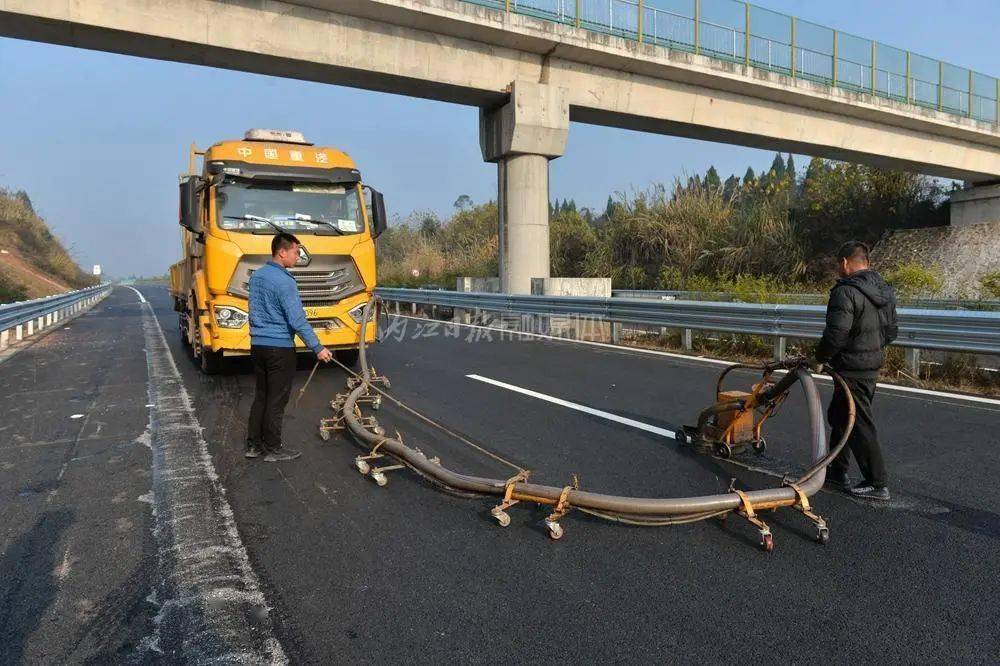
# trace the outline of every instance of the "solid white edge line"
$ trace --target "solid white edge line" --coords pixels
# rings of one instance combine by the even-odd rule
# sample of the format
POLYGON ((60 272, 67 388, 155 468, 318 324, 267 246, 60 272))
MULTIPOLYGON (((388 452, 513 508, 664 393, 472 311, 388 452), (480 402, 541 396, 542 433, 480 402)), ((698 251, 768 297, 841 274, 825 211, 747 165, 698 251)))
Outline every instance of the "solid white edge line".
POLYGON ((675 435, 674 431, 654 426, 607 412, 538 392, 475 374, 467 374, 466 377, 538 399, 609 420, 618 423, 673 439, 675 435))
MULTIPOLYGON (((434 320, 402 314, 388 313, 394 317, 424 321, 433 321, 441 324, 487 330, 512 336, 523 336, 555 341, 614 349, 618 351, 661 356, 678 359, 727 366, 736 362, 706 357, 695 356, 638 347, 632 347, 592 341, 578 340, 536 333, 508 331, 479 325, 434 320)), ((1000 399, 938 391, 878 382, 877 388, 901 392, 1000 406, 1000 399)), ((816 380, 832 382, 830 377, 823 375, 813 375, 816 380)))

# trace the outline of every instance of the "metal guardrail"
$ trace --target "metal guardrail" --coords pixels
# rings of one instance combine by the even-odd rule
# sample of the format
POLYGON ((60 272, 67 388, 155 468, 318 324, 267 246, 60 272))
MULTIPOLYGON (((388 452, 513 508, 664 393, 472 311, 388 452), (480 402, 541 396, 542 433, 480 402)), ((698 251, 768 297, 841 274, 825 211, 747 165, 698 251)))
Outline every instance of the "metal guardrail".
MULTIPOLYGON (((733 292, 719 291, 648 290, 615 289, 611 291, 613 297, 624 298, 655 299, 736 302, 740 300, 739 295, 733 292)), ((954 299, 907 297, 897 297, 900 306, 921 309, 950 310, 975 310, 1000 311, 1000 300, 986 299, 954 299)), ((810 293, 773 293, 768 295, 775 302, 817 305, 825 305, 828 299, 828 294, 810 293)))
MULTIPOLYGON (((819 339, 825 325, 825 307, 816 305, 729 303, 723 302, 555 296, 515 295, 389 288, 377 288, 377 294, 388 301, 507 313, 561 317, 566 316, 584 317, 619 323, 649 325, 669 328, 751 334, 780 338, 819 339)), ((918 309, 904 308, 899 310, 899 337, 894 344, 907 348, 993 354, 1000 354, 1000 312, 918 309)))
POLYGON ((471 3, 601 33, 703 55, 851 91, 907 103, 1000 126, 1000 79, 987 75, 736 0, 522 0, 464 0, 471 3))
POLYGON ((110 284, 102 284, 97 286, 32 300, 0 305, 0 350, 4 350, 13 342, 19 341, 49 327, 70 316, 88 308, 112 289, 110 284))

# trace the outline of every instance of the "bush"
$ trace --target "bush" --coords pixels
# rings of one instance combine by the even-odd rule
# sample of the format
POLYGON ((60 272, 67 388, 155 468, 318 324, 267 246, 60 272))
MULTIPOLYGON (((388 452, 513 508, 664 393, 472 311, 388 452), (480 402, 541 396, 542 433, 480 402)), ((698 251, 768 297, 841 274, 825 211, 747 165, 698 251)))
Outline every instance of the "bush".
POLYGON ((0 270, 0 304, 24 300, 27 298, 27 292, 24 286, 14 282, 8 275, 0 270))
POLYGON ((980 279, 980 293, 982 298, 1000 299, 1000 271, 994 271, 983 275, 980 279))
POLYGON ((884 277, 895 289, 899 295, 910 297, 917 297, 921 296, 932 297, 940 293, 943 286, 943 279, 938 266, 926 267, 916 262, 900 263, 892 270, 886 273, 884 277))

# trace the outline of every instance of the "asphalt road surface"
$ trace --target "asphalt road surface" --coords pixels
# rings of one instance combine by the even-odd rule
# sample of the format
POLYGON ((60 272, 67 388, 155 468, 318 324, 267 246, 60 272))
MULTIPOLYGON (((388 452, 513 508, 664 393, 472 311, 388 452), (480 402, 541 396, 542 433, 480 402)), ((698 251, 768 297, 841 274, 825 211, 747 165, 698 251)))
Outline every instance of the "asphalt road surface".
MULTIPOLYGON (((119 288, 94 310, 0 364, 0 662, 182 661, 217 651, 169 630, 172 592, 204 589, 201 581, 225 579, 242 591, 221 616, 196 613, 202 636, 222 632, 228 647, 251 635, 243 649, 298 663, 387 662, 613 662, 994 663, 1000 661, 996 600, 1000 595, 1000 492, 997 487, 1000 404, 881 390, 875 407, 890 469, 894 501, 877 507, 826 491, 814 497, 815 509, 831 523, 831 543, 819 546, 807 521, 791 509, 765 515, 774 532, 775 552, 761 553, 756 531, 738 517, 656 529, 613 524, 575 512, 561 520, 566 535, 552 542, 541 524, 546 511, 521 504, 511 508, 511 527, 500 529, 487 513, 496 500, 460 498, 438 492, 408 471, 391 472, 384 488, 353 470, 358 446, 338 432, 326 443, 316 435, 319 418, 333 416, 328 402, 344 389, 344 371, 324 366, 286 422, 286 445, 304 450, 302 459, 277 466, 241 457, 254 380, 246 362, 237 362, 225 376, 202 377, 181 346, 165 289, 144 286, 155 321, 134 291, 119 288), (177 574, 183 524, 165 538, 163 510, 175 520, 193 517, 224 535, 221 560, 196 559, 216 573, 206 579, 177 574), (163 420, 184 407, 191 450, 208 449, 199 474, 172 474, 152 452, 178 448, 163 420), (173 484, 224 488, 205 497, 206 512, 187 511, 173 484), (163 413, 172 374, 153 361, 162 353, 172 359, 185 400, 163 413), (162 327, 168 347, 159 350, 151 321, 162 327), (253 613, 261 594, 271 612, 253 613)), ((504 478, 522 465, 541 483, 567 485, 575 473, 586 490, 661 497, 713 493, 735 482, 746 489, 778 484, 777 474, 807 462, 806 421, 795 393, 768 429, 768 453, 750 461, 767 474, 682 451, 665 435, 710 403, 719 364, 569 342, 500 339, 499 334, 399 317, 370 358, 392 381, 392 394, 461 436, 452 437, 386 402, 377 414, 381 424, 453 469, 504 478)), ((742 372, 731 379, 734 388, 748 388, 754 376, 742 372)), ((296 388, 305 380, 312 361, 303 357, 296 388)))

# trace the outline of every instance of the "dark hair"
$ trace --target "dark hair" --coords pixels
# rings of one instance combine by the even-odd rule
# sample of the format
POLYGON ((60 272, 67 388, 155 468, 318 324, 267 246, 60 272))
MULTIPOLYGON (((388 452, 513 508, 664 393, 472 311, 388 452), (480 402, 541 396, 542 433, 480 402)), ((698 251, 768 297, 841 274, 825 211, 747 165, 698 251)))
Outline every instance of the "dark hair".
POLYGON ((271 243, 272 256, 276 256, 279 251, 292 247, 294 245, 301 245, 301 243, 293 234, 282 232, 275 235, 271 243))
POLYGON ((838 259, 846 259, 850 261, 856 261, 861 260, 868 264, 870 250, 869 246, 863 242, 854 240, 850 240, 842 244, 838 250, 836 255, 838 259))

